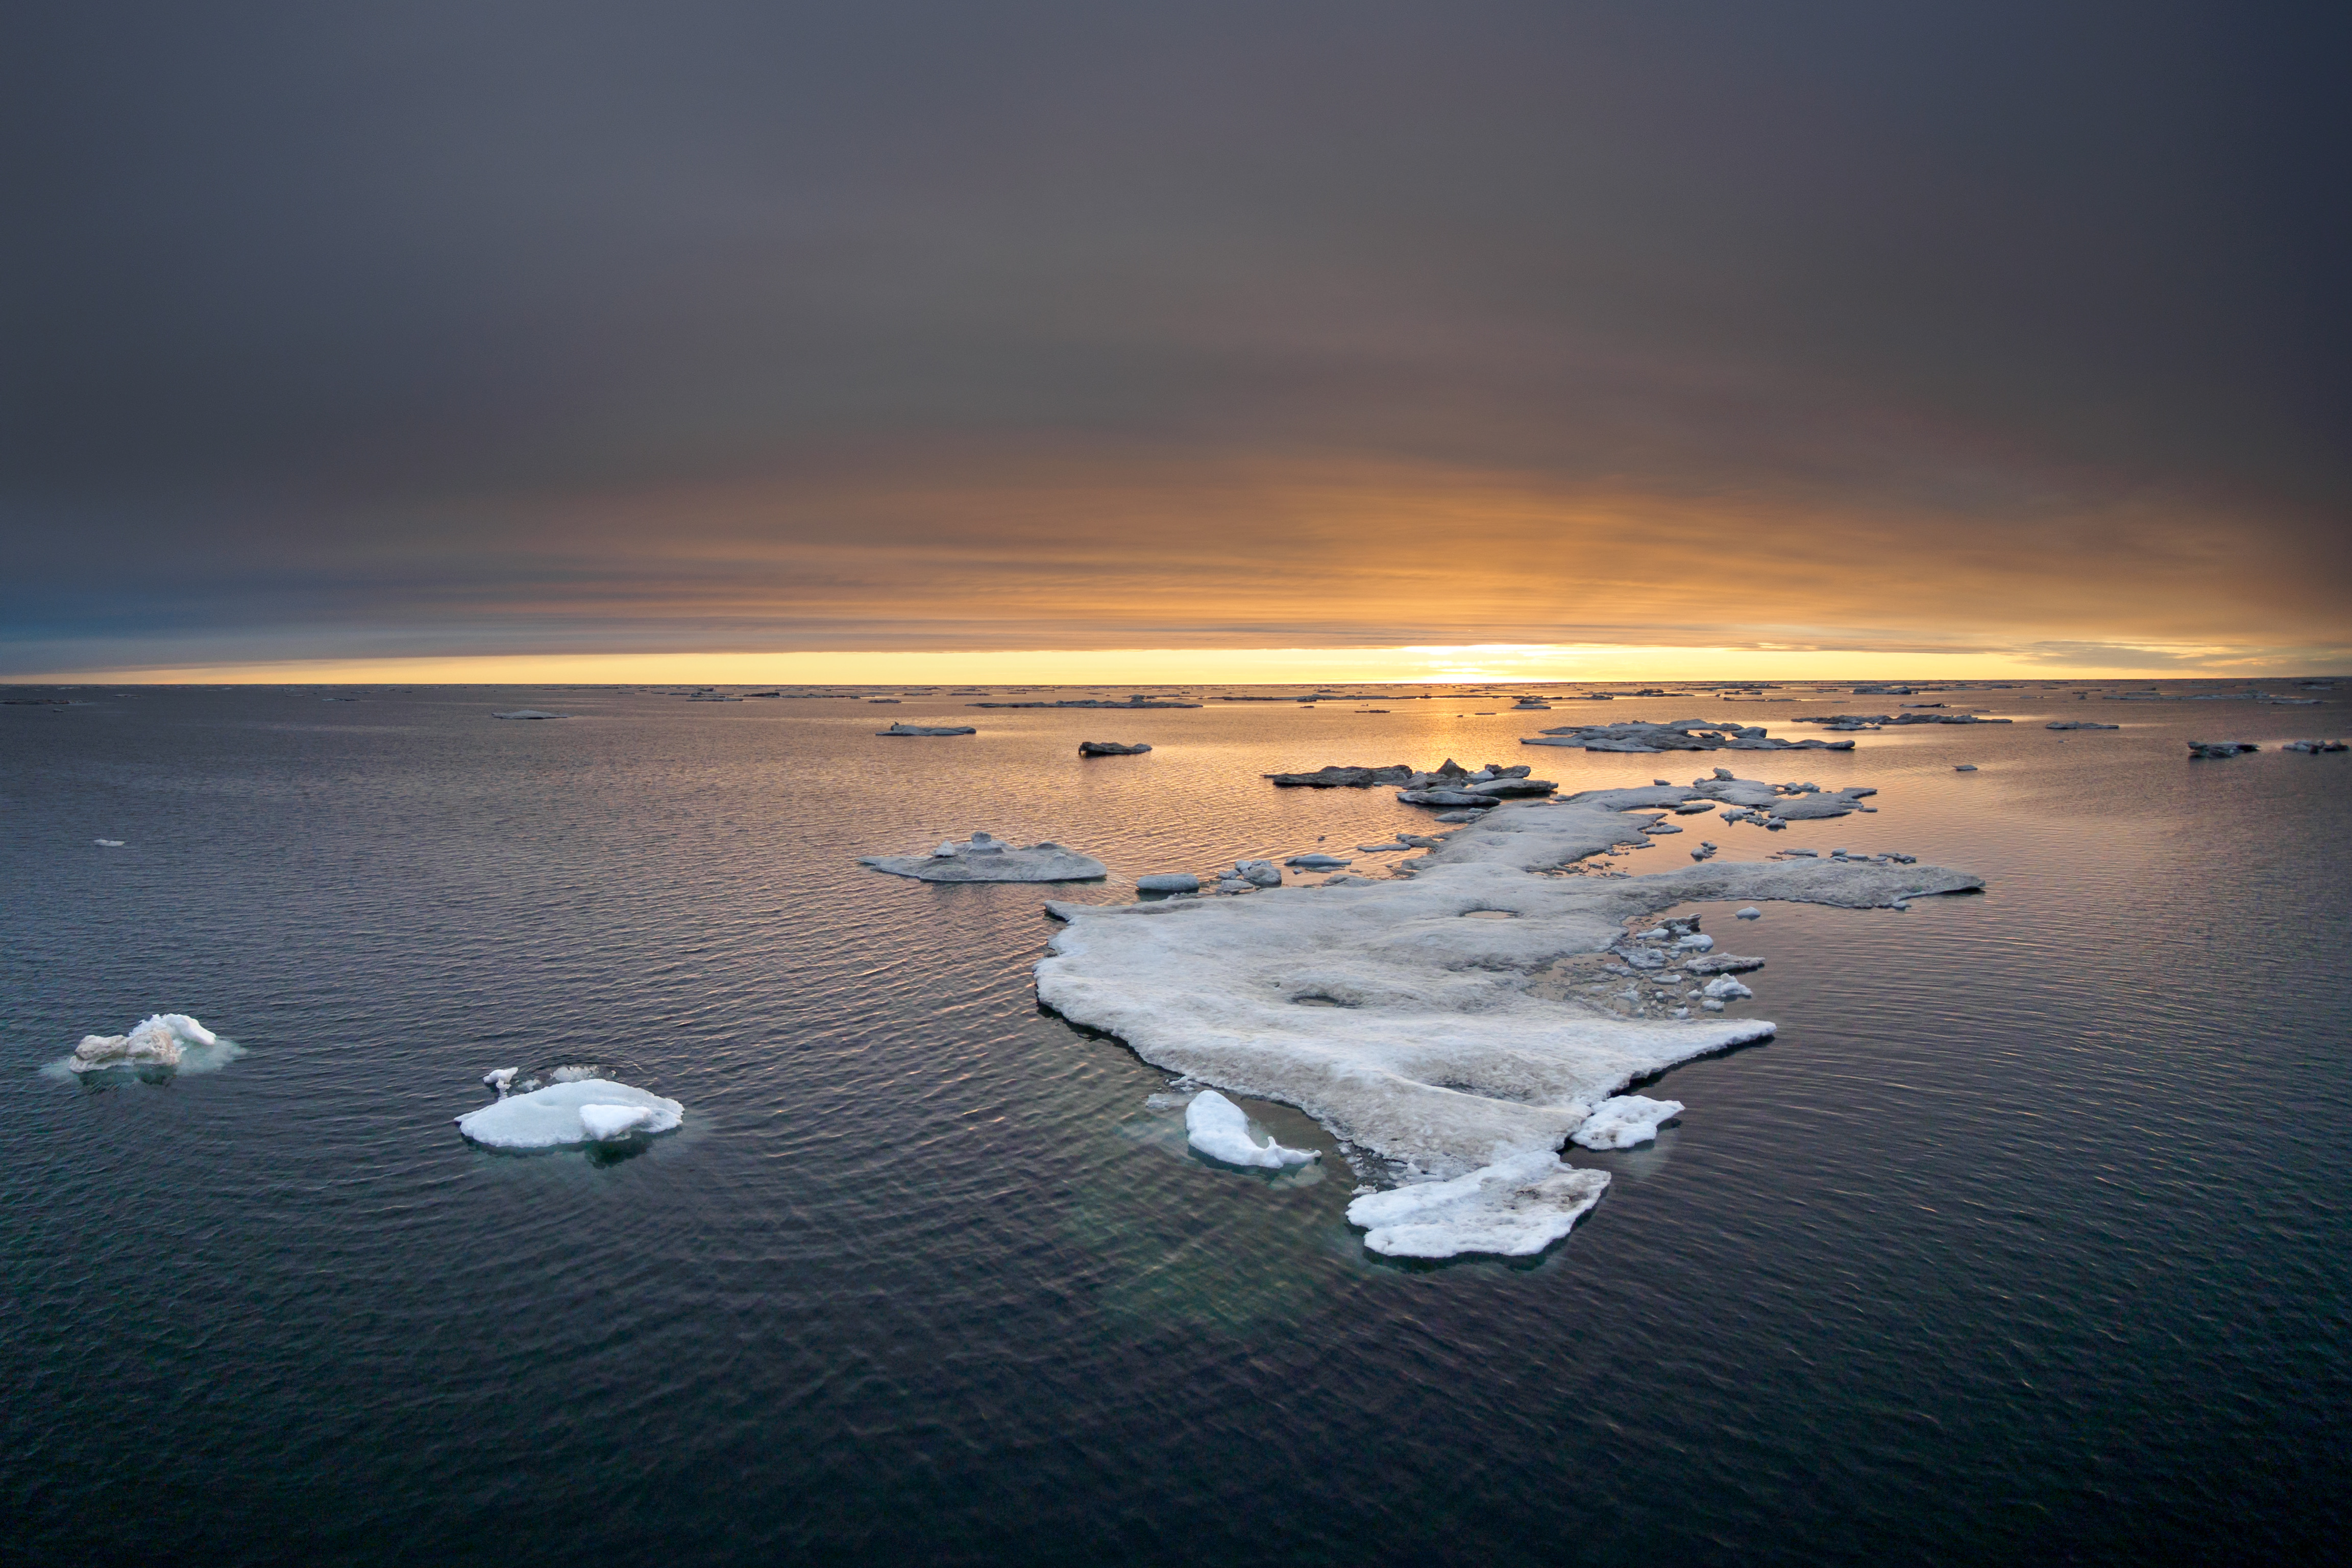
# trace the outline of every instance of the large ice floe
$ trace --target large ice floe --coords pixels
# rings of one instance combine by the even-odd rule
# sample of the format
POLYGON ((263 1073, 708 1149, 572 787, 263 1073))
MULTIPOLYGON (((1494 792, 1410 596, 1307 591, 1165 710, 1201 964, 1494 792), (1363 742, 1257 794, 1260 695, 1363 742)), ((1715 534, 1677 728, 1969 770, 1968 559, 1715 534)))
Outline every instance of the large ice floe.
POLYGON ((683 1105, 630 1085, 594 1078, 556 1083, 527 1093, 502 1095, 497 1101, 454 1119, 460 1132, 474 1142, 499 1149, 522 1151, 613 1142, 637 1135, 667 1132, 682 1125, 683 1105))
POLYGON ((1660 722, 1635 720, 1609 724, 1573 725, 1541 731, 1537 737, 1522 738, 1520 744, 1575 748, 1590 751, 1642 753, 1675 751, 1743 750, 1766 751, 1820 750, 1853 750, 1852 741, 1825 742, 1813 739, 1793 742, 1770 737, 1766 729, 1729 721, 1686 719, 1660 722))
POLYGON ((967 841, 946 840, 925 855, 862 857, 859 863, 890 874, 935 882, 1041 882, 1097 879, 1107 876, 1107 867, 1099 860, 1046 840, 1026 847, 1009 844, 985 832, 974 832, 967 841))
POLYGON ((243 1047, 219 1037, 190 1015, 153 1014, 123 1035, 86 1035, 71 1055, 50 1066, 52 1071, 75 1077, 117 1070, 195 1072, 215 1070, 245 1053, 243 1047))
POLYGON ((1356 1149, 1390 1160, 1406 1184, 1357 1200, 1349 1212, 1374 1251, 1413 1257, 1539 1251, 1598 1199, 1607 1173, 1561 1166, 1556 1152, 1590 1125, 1599 1145, 1622 1148, 1650 1134, 1675 1102, 1616 1100, 1622 1089, 1679 1063, 1772 1035, 1770 1021, 1721 1016, 1725 999, 1703 996, 1698 977, 1759 963, 1684 946, 1696 920, 1658 921, 1663 910, 1695 900, 1801 901, 1859 909, 1899 907, 1907 898, 1979 889, 1979 879, 1937 867, 1852 858, 1699 864, 1645 877, 1561 875, 1583 858, 1643 841, 1642 806, 1669 808, 1692 797, 1779 801, 1776 785, 1717 778, 1693 784, 1603 792, 1569 803, 1505 803, 1381 882, 1271 889, 1253 898, 1182 898, 1117 907, 1051 901, 1047 910, 1066 922, 1035 971, 1039 1000, 1073 1022, 1118 1036, 1147 1061, 1214 1088, 1297 1105, 1356 1149))

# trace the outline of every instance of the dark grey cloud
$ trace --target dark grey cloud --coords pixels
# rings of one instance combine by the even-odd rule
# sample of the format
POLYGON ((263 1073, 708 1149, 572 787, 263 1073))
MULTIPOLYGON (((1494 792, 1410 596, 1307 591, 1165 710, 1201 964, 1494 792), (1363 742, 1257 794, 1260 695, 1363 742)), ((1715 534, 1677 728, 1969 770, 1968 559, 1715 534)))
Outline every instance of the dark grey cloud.
MULTIPOLYGON (((1113 493, 1108 469, 1354 460, 1834 520, 1874 576, 1886 558, 1981 574, 1964 536, 2088 531, 2152 602, 2194 593, 2200 569, 2137 547, 2136 517, 2232 542, 2245 605, 2343 589, 2351 485, 2345 98, 2334 81, 2352 26, 2324 8, 2221 5, 20 5, 0 69, 5 145, 0 520, 16 568, 0 608, 19 640, 130 646, 163 615, 310 649, 429 644, 459 625, 499 643, 757 636, 928 646, 940 626, 876 612, 826 625, 808 601, 858 495, 982 452, 1074 466, 1089 497, 1113 493), (738 486, 797 497, 746 525, 724 510, 618 509, 690 563, 669 566, 609 523, 607 500, 738 486), (739 552, 749 531, 777 583, 774 612, 712 601, 691 562, 739 552)), ((1019 519, 948 507, 896 511, 880 536, 912 577, 928 556, 1024 545, 1019 519)), ((1036 549, 1160 551, 1105 506, 1096 525, 1049 528, 1036 549)), ((1437 521, 1423 542, 1474 545, 1484 525, 1437 521)), ((1245 622, 1314 634, 1310 610, 1245 622)))

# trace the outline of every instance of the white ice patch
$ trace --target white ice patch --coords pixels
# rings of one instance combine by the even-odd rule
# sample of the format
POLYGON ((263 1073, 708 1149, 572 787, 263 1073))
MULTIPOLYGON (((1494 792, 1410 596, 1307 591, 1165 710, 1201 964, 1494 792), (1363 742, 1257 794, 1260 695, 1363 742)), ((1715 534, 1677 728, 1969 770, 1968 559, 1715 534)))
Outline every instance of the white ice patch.
POLYGON ((684 1109, 680 1103, 627 1085, 593 1079, 552 1085, 526 1094, 513 1095, 454 1119, 461 1133, 474 1142, 506 1150, 534 1150, 602 1141, 629 1132, 660 1133, 680 1126, 684 1109), (633 1117, 625 1126, 615 1123, 615 1115, 633 1117), (597 1130, 618 1125, 618 1131, 597 1130))
POLYGON ((1372 1251, 1394 1257, 1440 1258, 1468 1252, 1524 1256, 1538 1252, 1563 1236, 1601 1197, 1611 1180, 1605 1172, 1564 1166, 1549 1152, 1509 1157, 1451 1180, 1413 1184, 1357 1197, 1348 1206, 1349 1223, 1369 1229, 1364 1243, 1372 1251))
POLYGON ((245 1054, 242 1047, 219 1037, 193 1016, 181 1014, 152 1014, 123 1036, 86 1035, 71 1055, 44 1069, 53 1075, 77 1076, 110 1070, 166 1068, 184 1072, 213 1071, 245 1054))
POLYGON ((1625 1095, 1603 1100, 1573 1136, 1575 1143, 1592 1150, 1622 1150, 1654 1140, 1661 1123, 1685 1110, 1682 1101, 1654 1100, 1638 1095, 1625 1095))
POLYGON ((1251 1138, 1247 1115, 1229 1099, 1213 1089, 1197 1094, 1186 1108, 1187 1142, 1197 1151, 1231 1164, 1277 1169, 1306 1163, 1318 1158, 1318 1152, 1286 1148, 1270 1137, 1263 1146, 1251 1138))

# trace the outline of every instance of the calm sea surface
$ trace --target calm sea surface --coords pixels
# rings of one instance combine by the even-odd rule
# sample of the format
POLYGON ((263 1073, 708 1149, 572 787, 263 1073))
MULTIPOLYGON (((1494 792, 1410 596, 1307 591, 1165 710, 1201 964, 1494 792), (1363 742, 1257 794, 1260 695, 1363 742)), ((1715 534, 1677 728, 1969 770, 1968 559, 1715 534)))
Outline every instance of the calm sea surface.
MULTIPOLYGON (((86 707, 0 709, 0 1521, 10 1561, 197 1563, 1927 1563, 2313 1560, 2352 1526, 2352 754, 2188 762, 2182 740, 2343 734, 2348 707, 2079 700, 2068 690, 1730 703, 1705 697, 1568 705, 1547 718, 1474 697, 1111 713, 971 710, 963 698, 696 703, 641 691, 454 689, 79 691, 86 707), (1571 790, 1705 773, 1878 785, 1876 816, 1712 834, 1733 858, 1792 846, 1901 850, 1985 876, 1989 892, 1889 911, 1701 910, 1727 945, 1769 958, 1745 1011, 1779 1021, 1779 1038, 1666 1076, 1689 1110, 1650 1150, 1576 1159, 1616 1173, 1602 1205, 1539 1259, 1402 1268, 1368 1255, 1344 1217, 1351 1174, 1276 1184, 1189 1158, 1179 1118, 1145 1108, 1167 1077, 1035 1006, 1046 896, 1125 900, 1135 874, 1356 845, 1428 820, 1385 791, 1276 791, 1263 771, 1451 757, 1534 765, 1571 790), (491 1067, 588 1060, 688 1105, 686 1128, 632 1158, 485 1153, 454 1131, 491 1067), (1852 754, 1612 756, 1516 745, 1542 724, 1731 714, 1800 737, 1792 714, 1966 701, 2020 722, 1864 734, 1852 754), (93 1089, 40 1075, 86 1032, 118 1033, 155 1009, 189 1011, 251 1052, 220 1073, 93 1089), (1103 885, 929 887, 854 863, 978 830, 1071 843, 1112 867, 1103 885), (977 723, 970 739, 878 740, 889 721, 977 723), (1149 756, 1080 761, 1078 740, 1150 741, 1149 756), (2120 721, 2121 731, 2049 732, 2050 716, 2120 721), (560 723, 492 721, 521 705, 578 715, 560 723)), ((1335 1145, 1296 1111, 1252 1105, 1286 1142, 1335 1145)), ((1689 863, 1675 841, 1622 862, 1638 871, 1689 863)))

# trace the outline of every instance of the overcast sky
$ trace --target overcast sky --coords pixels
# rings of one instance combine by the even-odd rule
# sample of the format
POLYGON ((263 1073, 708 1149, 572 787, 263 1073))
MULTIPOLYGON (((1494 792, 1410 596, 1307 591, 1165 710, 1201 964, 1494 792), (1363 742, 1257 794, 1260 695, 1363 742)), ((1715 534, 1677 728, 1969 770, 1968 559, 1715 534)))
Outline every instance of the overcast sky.
POLYGON ((1635 3, 887 4, 435 0, 373 5, 19 1, 0 37, 0 676, 407 656, 827 649, 1307 647, 1515 642, 1930 651, 1987 649, 2063 667, 2345 668, 2352 642, 2352 12, 2308 5, 1635 3))

